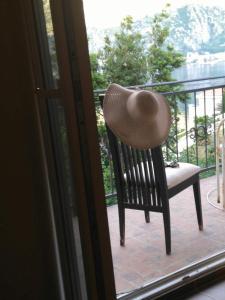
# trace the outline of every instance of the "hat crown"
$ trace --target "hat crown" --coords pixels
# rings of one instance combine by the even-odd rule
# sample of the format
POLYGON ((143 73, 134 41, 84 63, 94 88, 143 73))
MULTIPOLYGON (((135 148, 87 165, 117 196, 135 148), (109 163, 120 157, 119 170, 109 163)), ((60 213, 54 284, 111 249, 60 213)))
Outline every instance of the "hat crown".
POLYGON ((159 108, 158 107, 158 102, 153 93, 143 90, 142 91, 138 91, 131 94, 129 97, 127 101, 127 109, 129 113, 131 118, 135 119, 139 119, 142 120, 146 118, 149 120, 154 120, 155 117, 159 108))

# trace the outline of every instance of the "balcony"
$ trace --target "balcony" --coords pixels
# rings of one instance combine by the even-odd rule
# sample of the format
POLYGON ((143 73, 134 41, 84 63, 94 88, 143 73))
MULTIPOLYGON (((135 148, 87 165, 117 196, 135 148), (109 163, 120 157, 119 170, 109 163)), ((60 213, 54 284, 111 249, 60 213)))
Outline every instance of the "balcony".
POLYGON ((213 189, 216 184, 216 180, 215 175, 201 180, 202 208, 203 212, 204 228, 203 232, 198 230, 193 194, 191 187, 182 192, 170 200, 172 248, 172 253, 168 256, 165 252, 165 247, 163 223, 163 219, 161 214, 151 212, 151 222, 147 224, 144 219, 144 213, 140 211, 126 210, 126 243, 125 247, 121 247, 119 241, 119 226, 117 205, 108 207, 108 215, 114 268, 117 292, 121 293, 132 290, 153 281, 212 255, 216 254, 224 250, 225 241, 225 237, 224 233, 225 229, 225 212, 217 209, 210 205, 207 201, 207 193, 213 189))
MULTIPOLYGON (((164 155, 166 160, 175 160, 193 163, 202 167, 201 179, 201 190, 204 228, 203 232, 198 230, 196 214, 192 187, 185 190, 170 200, 172 248, 171 256, 166 255, 162 214, 151 212, 151 223, 145 223, 143 211, 126 210, 126 247, 121 247, 119 241, 119 229, 118 212, 116 202, 116 196, 111 157, 103 125, 101 111, 97 104, 97 109, 102 157, 102 162, 105 184, 107 206, 114 268, 117 292, 123 293, 137 288, 199 261, 223 251, 225 239, 225 212, 210 205, 208 201, 208 194, 216 187, 215 164, 215 155, 216 129, 220 120, 224 118, 225 106, 225 77, 200 79, 188 81, 167 83, 159 85, 142 86, 141 88, 163 90, 164 85, 171 86, 171 92, 164 93, 171 105, 173 120, 169 137, 163 148, 164 155), (174 88, 176 84, 180 89, 174 88)), ((95 93, 97 98, 105 91, 99 91, 95 93)))

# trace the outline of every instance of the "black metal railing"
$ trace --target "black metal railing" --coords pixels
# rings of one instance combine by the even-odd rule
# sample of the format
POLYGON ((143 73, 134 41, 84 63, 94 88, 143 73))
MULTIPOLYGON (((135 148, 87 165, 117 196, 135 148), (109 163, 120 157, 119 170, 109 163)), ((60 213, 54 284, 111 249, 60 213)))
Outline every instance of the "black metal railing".
MULTIPOLYGON (((164 94, 171 107, 172 119, 172 124, 169 136, 166 142, 163 146, 164 159, 168 161, 174 160, 193 163, 202 167, 203 177, 209 176, 213 174, 215 167, 215 162, 216 128, 219 121, 224 118, 225 108, 225 76, 221 77, 213 77, 182 81, 166 82, 154 84, 135 86, 130 86, 131 89, 146 89, 155 90, 164 94), (165 93, 165 85, 167 91, 165 93)), ((108 199, 115 196, 115 187, 113 173, 112 162, 102 113, 100 105, 99 97, 104 94, 105 90, 98 90, 94 92, 95 97, 97 117, 98 121, 99 137, 101 152, 105 188, 108 199)))

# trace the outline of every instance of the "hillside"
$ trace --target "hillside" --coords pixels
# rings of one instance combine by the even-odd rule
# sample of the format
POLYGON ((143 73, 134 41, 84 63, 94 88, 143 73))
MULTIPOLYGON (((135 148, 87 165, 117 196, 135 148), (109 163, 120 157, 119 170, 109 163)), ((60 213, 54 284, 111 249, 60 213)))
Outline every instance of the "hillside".
MULTIPOLYGON (((220 8, 195 5, 189 5, 178 9, 172 14, 168 22, 170 30, 170 37, 168 38, 168 42, 174 45, 176 49, 184 54, 191 52, 198 52, 199 54, 206 53, 216 53, 225 51, 225 11, 220 8)), ((88 31, 90 52, 102 47, 105 34, 113 36, 117 29, 117 28, 98 29, 94 28, 89 28, 88 31)), ((136 25, 140 31, 145 33, 150 25, 151 19, 146 17, 141 20, 136 21, 136 25)))
POLYGON ((171 17, 169 22, 170 32, 170 37, 169 41, 175 46, 177 50, 181 51, 182 53, 193 52, 205 53, 206 52, 212 53, 221 52, 225 50, 225 11, 220 8, 214 7, 210 7, 196 6, 191 5, 189 6, 185 6, 177 10, 171 17))

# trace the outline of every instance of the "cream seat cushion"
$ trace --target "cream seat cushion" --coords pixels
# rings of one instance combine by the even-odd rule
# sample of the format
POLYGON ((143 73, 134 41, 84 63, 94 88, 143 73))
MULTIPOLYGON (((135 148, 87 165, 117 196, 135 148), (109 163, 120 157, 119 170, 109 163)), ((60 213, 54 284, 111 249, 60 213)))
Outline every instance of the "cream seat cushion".
MULTIPOLYGON (((167 180, 167 184, 168 188, 169 189, 177 185, 187 179, 200 172, 201 168, 198 166, 188 163, 183 163, 179 162, 179 166, 174 168, 170 167, 165 167, 165 171, 167 180)), ((145 170, 142 162, 141 165, 143 174, 143 178, 145 182, 145 170)), ((127 175, 125 172, 124 175, 125 180, 127 180, 127 175)), ((136 176, 135 171, 134 171, 133 175, 136 181, 136 176)), ((139 177, 140 179, 140 175, 139 173, 139 177)), ((129 178, 131 176, 130 174, 129 178)), ((149 173, 148 176, 149 178, 149 173)))
POLYGON ((169 189, 177 185, 187 179, 198 173, 200 173, 199 172, 201 168, 198 166, 188 163, 183 163, 179 162, 179 167, 172 168, 170 167, 166 167, 165 169, 166 173, 167 183, 169 189))

